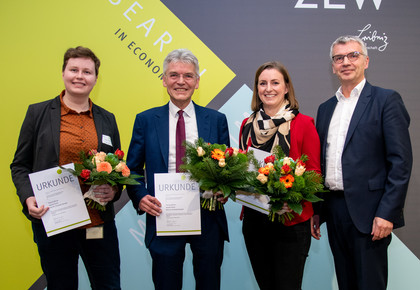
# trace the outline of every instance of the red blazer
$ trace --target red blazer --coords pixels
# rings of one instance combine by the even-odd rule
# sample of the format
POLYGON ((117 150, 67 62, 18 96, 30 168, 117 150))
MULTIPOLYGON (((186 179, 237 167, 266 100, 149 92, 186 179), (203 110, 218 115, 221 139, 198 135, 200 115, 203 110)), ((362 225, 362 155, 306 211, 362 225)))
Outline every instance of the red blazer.
MULTIPOLYGON (((290 148, 289 157, 295 160, 303 154, 307 155, 309 159, 306 163, 306 170, 314 170, 319 173, 321 173, 320 162, 320 141, 314 123, 314 119, 300 113, 291 121, 290 136, 290 148)), ((303 212, 299 215, 294 213, 295 218, 291 221, 286 221, 284 225, 289 226, 294 225, 309 220, 313 215, 313 208, 311 202, 304 201, 302 205, 303 207, 303 212)), ((242 129, 248 118, 243 120, 240 130, 239 141, 242 136, 242 129)), ((248 141, 248 148, 251 144, 250 138, 248 141)))

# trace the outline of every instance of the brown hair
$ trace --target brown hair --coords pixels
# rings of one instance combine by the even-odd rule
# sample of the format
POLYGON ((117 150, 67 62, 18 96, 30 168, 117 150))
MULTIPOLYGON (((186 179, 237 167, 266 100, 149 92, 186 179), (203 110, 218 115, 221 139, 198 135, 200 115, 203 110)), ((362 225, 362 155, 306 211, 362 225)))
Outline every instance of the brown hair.
POLYGON ((64 72, 65 69, 70 58, 91 58, 95 65, 95 70, 96 76, 98 76, 100 64, 100 61, 92 51, 88 48, 80 46, 75 47, 77 48, 70 48, 65 52, 62 70, 64 72))
POLYGON ((251 109, 255 112, 259 110, 262 102, 258 94, 258 83, 259 77, 262 72, 267 69, 275 69, 280 72, 283 76, 285 82, 288 87, 288 93, 285 94, 285 98, 289 101, 291 109, 299 109, 299 105, 296 99, 293 85, 289 74, 285 66, 281 63, 277 61, 271 61, 265 63, 258 68, 255 75, 253 94, 251 105, 251 109))

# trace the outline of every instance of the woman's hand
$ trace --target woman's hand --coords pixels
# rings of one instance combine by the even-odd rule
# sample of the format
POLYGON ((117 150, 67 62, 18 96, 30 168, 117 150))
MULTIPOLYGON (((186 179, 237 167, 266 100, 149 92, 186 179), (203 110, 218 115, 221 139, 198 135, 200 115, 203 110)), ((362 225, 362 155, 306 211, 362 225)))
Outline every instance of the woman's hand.
POLYGON ((276 213, 280 215, 285 214, 283 213, 288 213, 292 212, 292 208, 291 210, 290 208, 287 203, 288 202, 284 202, 283 206, 280 210, 279 209, 276 213))
POLYGON ((315 239, 320 240, 321 236, 320 227, 320 219, 319 215, 313 215, 315 216, 311 217, 310 224, 311 222, 311 234, 315 239))

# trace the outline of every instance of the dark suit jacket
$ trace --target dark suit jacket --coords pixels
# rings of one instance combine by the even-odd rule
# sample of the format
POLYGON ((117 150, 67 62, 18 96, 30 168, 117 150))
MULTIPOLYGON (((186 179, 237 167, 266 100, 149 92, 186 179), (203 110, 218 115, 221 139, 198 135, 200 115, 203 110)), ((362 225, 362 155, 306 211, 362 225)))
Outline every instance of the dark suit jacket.
MULTIPOLYGON (((131 186, 127 186, 127 192, 133 203, 133 205, 139 214, 144 214, 139 209, 139 202, 144 196, 149 195, 154 196, 154 173, 168 173, 169 137, 169 103, 163 106, 150 109, 141 113, 136 116, 132 137, 127 157, 127 164, 132 173, 142 175, 146 172, 146 178, 140 179, 141 185, 131 186)), ((206 142, 224 144, 229 145, 229 136, 227 122, 225 115, 214 110, 202 107, 195 104, 194 103, 199 137, 203 138, 206 142)), ((156 226, 155 217, 147 215, 146 220, 146 235, 145 240, 147 248, 156 233, 156 226)), ((218 222, 223 232, 225 240, 228 240, 228 233, 226 217, 224 211, 217 211, 213 213, 215 222, 218 222)), ((211 214, 206 210, 202 210, 201 214, 211 214)))
MULTIPOLYGON (((27 211, 26 200, 29 197, 34 196, 28 175, 30 173, 48 169, 59 165, 60 143, 60 129, 61 111, 60 98, 58 95, 56 98, 39 103, 30 105, 27 111, 26 116, 22 125, 17 148, 13 161, 11 165, 12 178, 17 190, 17 193, 23 206, 23 212, 30 220, 40 222, 40 220, 32 218, 27 211)), ((114 115, 98 106, 93 104, 92 111, 98 138, 98 151, 113 152, 120 147, 120 140, 119 133, 114 115), (110 136, 112 142, 112 146, 102 143, 102 135, 110 136)), ((102 217, 105 221, 112 220, 114 216, 114 212, 113 203, 108 203, 106 211, 102 213, 102 217)), ((114 200, 117 200, 120 196, 121 192, 119 192, 114 200)))
MULTIPOLYGON (((404 225, 403 209, 412 167, 412 154, 410 138, 408 130, 410 119, 401 97, 397 92, 373 86, 366 82, 355 108, 348 130, 342 154, 342 165, 345 200, 352 219, 359 231, 367 234, 371 232, 374 217, 379 217, 394 223, 394 229, 404 225)), ((316 124, 321 143, 321 167, 324 175, 328 131, 331 119, 337 103, 335 96, 319 106, 316 124)))

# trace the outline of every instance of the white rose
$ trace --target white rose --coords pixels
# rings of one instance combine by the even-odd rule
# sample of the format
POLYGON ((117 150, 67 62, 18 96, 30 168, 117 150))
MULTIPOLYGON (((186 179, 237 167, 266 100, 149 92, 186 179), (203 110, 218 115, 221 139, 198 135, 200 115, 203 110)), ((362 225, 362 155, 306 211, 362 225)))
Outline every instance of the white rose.
POLYGON ((118 172, 122 172, 125 167, 125 163, 121 161, 120 162, 115 168, 115 171, 118 172))
POLYGON ((222 158, 220 159, 219 160, 219 164, 218 162, 219 167, 225 167, 226 165, 225 160, 226 159, 222 158))
POLYGON ((268 180, 267 176, 263 174, 259 174, 257 177, 257 181, 258 180, 263 184, 265 184, 268 180))
POLYGON ((283 161, 283 165, 290 165, 291 163, 291 161, 289 157, 284 157, 283 161))
POLYGON ((204 150, 201 146, 197 148, 197 153, 199 157, 201 157, 205 155, 205 151, 204 150))
POLYGON ((295 171, 295 175, 298 176, 302 176, 303 174, 306 170, 307 169, 303 166, 299 165, 297 165, 295 171))

